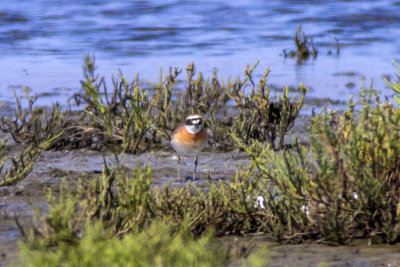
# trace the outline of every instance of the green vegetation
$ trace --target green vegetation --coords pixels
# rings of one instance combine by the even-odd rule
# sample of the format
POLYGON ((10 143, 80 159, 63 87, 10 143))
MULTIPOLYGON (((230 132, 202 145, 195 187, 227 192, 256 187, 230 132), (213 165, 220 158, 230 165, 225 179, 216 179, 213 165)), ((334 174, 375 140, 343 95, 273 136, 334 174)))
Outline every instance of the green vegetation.
POLYGON ((284 142, 284 138, 288 131, 292 128, 302 106, 306 92, 306 88, 301 84, 299 90, 302 94, 301 98, 297 99, 289 96, 288 87, 284 88, 282 98, 278 95, 275 102, 270 95, 271 90, 266 84, 270 69, 267 68, 257 87, 255 87, 251 75, 258 62, 250 69, 247 65, 245 72, 247 78, 243 81, 238 80, 231 88, 227 94, 235 103, 234 107, 239 112, 238 116, 228 119, 231 123, 225 123, 214 117, 211 128, 219 144, 235 143, 231 147, 237 146, 237 143, 232 140, 232 134, 248 145, 254 140, 268 144, 274 149, 276 145, 275 141, 278 136, 277 149, 282 149, 284 142), (248 80, 254 85, 247 95, 244 89, 248 80))
POLYGON ((222 266, 225 260, 225 256, 223 251, 216 251, 210 245, 211 234, 208 234, 196 240, 182 230, 176 233, 171 226, 164 223, 155 222, 149 227, 142 231, 137 231, 127 234, 120 239, 107 232, 99 222, 94 225, 88 225, 82 234, 82 238, 77 246, 58 246, 56 250, 50 250, 42 243, 37 250, 32 250, 26 246, 22 248, 23 266, 132 266, 222 266))
POLYGON ((342 115, 337 112, 324 112, 312 118, 310 129, 310 147, 305 147, 296 142, 293 151, 282 151, 277 153, 255 141, 251 147, 244 146, 252 159, 251 165, 255 170, 253 174, 259 180, 266 181, 258 184, 259 194, 266 197, 266 214, 264 223, 279 239, 300 242, 311 239, 321 242, 348 243, 355 238, 366 237, 378 242, 394 243, 400 241, 400 141, 400 110, 388 102, 381 103, 376 93, 363 89, 363 105, 360 111, 355 111, 355 103, 350 100, 348 108, 342 115), (372 99, 376 99, 374 106, 370 105, 372 99))
POLYGON ((37 144, 46 140, 50 136, 58 136, 48 147, 48 149, 64 150, 84 148, 99 149, 108 149, 115 152, 140 153, 151 149, 169 146, 170 135, 184 120, 188 114, 198 113, 206 117, 205 123, 212 132, 210 144, 227 151, 239 148, 230 133, 235 133, 245 142, 256 139, 274 146, 278 137, 278 148, 282 147, 285 135, 292 127, 304 100, 306 88, 301 86, 302 97, 298 100, 289 95, 287 87, 282 97, 277 97, 275 101, 270 96, 270 89, 266 84, 269 71, 268 67, 256 87, 253 81, 252 74, 258 62, 251 68, 247 67, 245 71, 245 79, 229 79, 226 84, 218 79, 216 69, 211 80, 205 80, 201 72, 196 77, 196 69, 193 62, 186 67, 186 86, 180 87, 178 77, 181 71, 176 68, 163 77, 160 69, 160 80, 149 89, 145 89, 139 86, 139 75, 130 83, 120 72, 117 78, 113 78, 113 90, 109 93, 104 77, 97 76, 94 59, 87 56, 84 63, 84 78, 82 82, 83 92, 73 96, 77 105, 85 105, 84 111, 72 112, 68 108, 64 111, 57 105, 53 106, 52 111, 48 113, 45 108, 35 106, 36 97, 30 97, 26 88, 25 95, 28 102, 28 110, 23 110, 17 96, 17 109, 13 117, 0 119, 0 130, 11 135, 16 143, 37 144), (234 106, 230 105, 228 101, 234 101, 234 106), (234 109, 240 112, 227 112, 234 109))
MULTIPOLYGON (((192 255, 192 249, 182 250, 178 262, 191 258, 200 265, 204 263, 196 256, 210 253, 210 230, 215 237, 229 234, 242 235, 253 233, 270 233, 282 242, 298 243, 310 240, 326 243, 348 244, 353 238, 368 238, 375 242, 395 243, 400 240, 399 186, 400 168, 400 111, 388 102, 380 103, 375 91, 363 89, 363 105, 360 111, 355 111, 355 103, 350 100, 348 108, 341 115, 337 112, 324 112, 312 118, 310 126, 310 145, 306 147, 295 141, 293 149, 276 152, 268 145, 255 141, 249 146, 238 137, 232 136, 251 158, 251 166, 238 172, 235 179, 229 182, 209 183, 208 191, 201 191, 189 182, 185 188, 171 189, 168 185, 161 189, 151 190, 152 174, 149 167, 128 172, 122 168, 110 169, 105 165, 101 177, 90 179, 83 177, 76 189, 64 184, 58 199, 49 193, 50 211, 26 238, 23 248, 26 260, 33 259, 45 262, 80 264, 90 260, 102 247, 125 247, 133 254, 138 253, 144 257, 154 249, 152 239, 146 237, 146 247, 140 243, 143 236, 154 236, 158 228, 169 232, 172 239, 179 243, 186 238, 195 246, 202 244, 199 254, 192 255), (92 252, 86 252, 87 240, 101 240, 92 252), (264 198, 263 208, 256 201, 257 195, 264 198), (71 253, 82 255, 82 260, 70 257, 71 253), (168 225, 168 230, 163 229, 160 224, 168 225), (86 225, 97 225, 93 229, 86 225)), ((175 250, 166 245, 159 252, 160 265, 168 264, 176 256, 175 250)), ((260 251, 248 254, 248 262, 264 263, 265 256, 260 251)), ((217 261, 221 264, 227 261, 227 251, 218 252, 221 258, 207 258, 206 264, 217 261)), ((129 253, 125 250, 119 251, 110 250, 110 261, 118 257, 119 253, 129 253)), ((159 237, 160 243, 165 239, 159 237)))
POLYGON ((269 95, 270 91, 266 84, 269 69, 268 68, 256 88, 251 76, 258 62, 251 69, 247 66, 244 79, 229 80, 227 84, 218 81, 216 69, 212 79, 204 81, 202 72, 195 78, 196 70, 193 62, 186 67, 187 74, 185 90, 177 86, 180 71, 176 68, 163 78, 161 70, 159 82, 150 89, 139 88, 139 76, 132 82, 128 82, 121 73, 113 81, 113 92, 109 94, 104 78, 96 75, 94 58, 86 57, 84 63, 84 79, 82 83, 83 93, 72 96, 77 105, 85 104, 83 111, 71 111, 69 105, 64 111, 57 103, 49 110, 35 104, 37 97, 29 95, 29 88, 23 87, 28 108, 23 108, 19 97, 15 95, 17 108, 12 116, 0 118, 0 131, 10 135, 15 143, 30 147, 19 156, 13 157, 13 168, 3 179, 0 186, 9 185, 23 179, 30 171, 42 149, 57 150, 67 150, 85 148, 102 150, 106 149, 116 152, 140 153, 152 149, 169 147, 170 135, 184 120, 188 114, 199 113, 207 116, 206 124, 212 133, 210 140, 211 146, 230 151, 238 148, 230 133, 235 133, 247 142, 255 138, 274 146, 278 137, 278 149, 282 147, 285 135, 292 127, 304 100, 306 89, 301 85, 302 96, 296 103, 294 97, 290 98, 287 87, 282 98, 278 97, 274 103, 269 95), (227 109, 233 108, 227 104, 231 100, 235 101, 234 107, 240 111, 238 115, 231 114, 227 115, 227 109), (251 96, 244 96, 250 81, 252 85, 251 96))
POLYGON ((37 145, 33 144, 26 148, 21 152, 14 155, 10 157, 8 154, 8 150, 5 146, 7 139, 4 139, 0 144, 0 176, 2 180, 0 180, 0 187, 14 184, 20 181, 26 177, 30 172, 32 170, 33 166, 38 159, 42 150, 48 148, 52 141, 58 136, 55 136, 37 145), (11 166, 3 173, 3 169, 7 160, 11 160, 11 166))
MULTIPOLYGON (((122 168, 110 169, 105 164, 101 177, 92 179, 88 182, 89 177, 82 177, 75 189, 64 182, 59 196, 55 197, 52 192, 48 192, 49 214, 40 218, 40 222, 30 231, 23 230, 25 242, 22 246, 24 261, 36 266, 43 264, 58 265, 62 263, 68 265, 91 264, 93 259, 103 259, 102 249, 108 250, 110 263, 121 264, 125 261, 132 261, 132 257, 142 259, 145 265, 156 264, 169 266, 174 260, 178 264, 191 263, 201 265, 211 265, 233 259, 225 256, 226 251, 212 249, 211 236, 219 236, 229 234, 243 234, 260 230, 259 217, 255 212, 254 201, 248 198, 252 183, 249 179, 226 184, 221 183, 217 184, 210 183, 208 192, 201 191, 189 183, 185 188, 171 190, 168 185, 161 190, 151 191, 152 174, 150 168, 139 168, 131 172, 122 168), (124 247, 126 249, 115 251, 110 248, 124 247), (152 251, 158 252, 151 258, 152 251), (131 253, 131 257, 122 256, 131 253), (123 257, 119 262, 119 256, 123 257)), ((252 255, 251 260, 256 262, 259 256, 252 255)))
POLYGON ((299 26, 296 32, 295 37, 295 42, 297 49, 297 57, 300 61, 302 59, 306 59, 311 55, 315 56, 317 55, 317 51, 315 48, 312 39, 311 39, 310 43, 304 32, 302 32, 301 27, 302 26, 299 26))
MULTIPOLYGON (((228 151, 239 148, 247 152, 251 161, 249 165, 238 170, 236 176, 224 181, 208 181, 207 190, 201 190, 190 182, 184 188, 171 188, 170 184, 160 188, 152 188, 152 171, 150 166, 128 170, 120 166, 111 169, 105 162, 102 174, 87 174, 74 183, 63 182, 59 192, 47 192, 49 210, 46 215, 37 213, 34 229, 21 229, 24 239, 21 248, 23 265, 56 265, 90 266, 99 263, 113 265, 135 264, 165 266, 178 265, 214 266, 245 258, 244 263, 263 265, 267 257, 265 251, 246 251, 233 256, 230 251, 219 247, 215 254, 215 237, 261 233, 273 234, 280 242, 298 243, 312 241, 335 244, 347 244, 356 238, 367 238, 374 242, 396 243, 400 241, 400 109, 388 101, 381 103, 378 91, 362 88, 362 101, 359 107, 351 99, 345 111, 324 111, 312 117, 308 125, 308 145, 303 145, 297 140, 290 146, 284 146, 284 137, 294 124, 304 101, 306 90, 302 84, 299 89, 302 93, 301 98, 290 97, 287 88, 274 101, 266 84, 269 72, 269 68, 255 85, 252 74, 258 62, 252 67, 246 66, 244 79, 230 80, 226 83, 218 79, 216 70, 212 79, 206 81, 200 72, 197 77, 194 63, 188 64, 185 88, 179 88, 180 70, 171 68, 167 74, 149 89, 139 88, 139 77, 129 84, 121 73, 118 79, 113 79, 113 91, 109 93, 104 79, 95 74, 95 62, 86 56, 84 68, 83 92, 74 96, 76 103, 86 105, 82 112, 61 111, 56 105, 50 114, 34 106, 34 99, 26 92, 29 110, 23 110, 18 102, 15 117, 1 119, 0 129, 10 134, 17 143, 31 144, 33 152, 22 152, 20 163, 15 164, 11 176, 19 178, 6 178, 4 183, 10 184, 22 179, 29 171, 41 149, 65 149, 78 148, 107 149, 115 153, 121 152, 138 153, 167 146, 171 133, 188 114, 199 113, 206 116, 206 125, 212 133, 210 142, 214 150, 221 149, 228 151)), ((1 166, 5 163, 5 140, 0 146, 1 166)), ((399 83, 395 82, 389 85, 396 92, 399 83)))
POLYGON ((29 144, 22 151, 10 157, 8 149, 6 147, 7 138, 0 142, 0 187, 14 184, 22 180, 29 174, 39 157, 42 150, 46 149, 53 148, 56 141, 63 133, 63 127, 56 127, 60 120, 62 121, 62 115, 59 111, 58 105, 54 106, 52 114, 48 114, 44 108, 38 107, 33 107, 37 97, 30 97, 28 88, 24 87, 25 96, 28 102, 28 109, 24 111, 18 98, 16 95, 16 109, 14 118, 0 118, 0 131, 10 134, 13 140, 17 144, 29 144), (3 173, 3 169, 8 159, 11 163, 11 166, 6 168, 7 170, 3 173), (55 131, 52 129, 59 129, 55 131))
MULTIPOLYGON (((11 135, 15 143, 20 144, 25 144, 38 146, 40 143, 48 141, 50 137, 55 136, 60 137, 63 131, 63 129, 68 127, 65 118, 66 113, 60 111, 60 108, 58 104, 54 105, 50 114, 45 107, 35 106, 37 98, 36 96, 32 97, 29 94, 29 87, 24 87, 25 98, 28 106, 27 109, 23 109, 19 97, 14 93, 16 101, 16 110, 12 117, 4 117, 0 118, 0 130, 3 132, 11 135)), ((45 149, 56 149, 57 145, 54 145, 60 141, 57 137, 50 144, 46 145, 45 149)))
MULTIPOLYGON (((295 51, 291 51, 287 54, 286 49, 283 50, 284 56, 287 57, 293 58, 293 57, 297 56, 297 60, 300 61, 308 59, 311 54, 314 58, 317 56, 318 52, 314 45, 312 38, 309 40, 306 35, 302 30, 300 25, 299 25, 294 37, 295 44, 297 49, 296 48, 296 53, 295 51)), ((336 38, 336 53, 339 54, 339 48, 338 41, 336 38)))
POLYGON ((147 90, 139 87, 139 75, 133 82, 129 83, 120 72, 118 80, 113 79, 114 91, 109 94, 103 77, 99 78, 95 73, 95 65, 94 60, 87 56, 84 67, 85 79, 82 83, 85 94, 78 94, 74 96, 77 103, 86 105, 85 112, 92 120, 90 127, 92 132, 103 133, 97 138, 104 143, 113 144, 112 150, 136 153, 169 144, 170 136, 173 130, 182 123, 187 115, 197 113, 206 117, 206 124, 212 133, 210 140, 211 144, 225 150, 232 150, 237 148, 236 142, 230 137, 233 132, 246 142, 252 139, 256 139, 275 146, 276 137, 279 137, 278 148, 282 147, 285 136, 292 126, 304 101, 306 88, 301 86, 302 97, 296 102, 294 96, 290 97, 286 87, 282 97, 278 96, 275 102, 270 95, 270 89, 266 84, 269 71, 268 67, 256 87, 251 75, 258 64, 258 61, 252 68, 246 67, 244 80, 239 79, 230 80, 225 84, 223 80, 219 81, 216 69, 211 80, 204 80, 201 72, 196 77, 196 69, 193 62, 186 67, 186 84, 184 90, 178 87, 179 77, 181 70, 169 68, 169 73, 163 78, 161 70, 159 82, 147 90), (228 115, 228 108, 238 111, 228 115), (234 100, 233 108, 227 103, 234 100))
MULTIPOLYGON (((400 82, 395 82, 391 83, 387 80, 386 76, 384 79, 387 84, 397 95, 394 96, 394 98, 399 107, 400 105, 400 82)), ((394 62, 393 63, 397 71, 397 77, 399 80, 400 76, 400 67, 396 64, 398 63, 394 62)))

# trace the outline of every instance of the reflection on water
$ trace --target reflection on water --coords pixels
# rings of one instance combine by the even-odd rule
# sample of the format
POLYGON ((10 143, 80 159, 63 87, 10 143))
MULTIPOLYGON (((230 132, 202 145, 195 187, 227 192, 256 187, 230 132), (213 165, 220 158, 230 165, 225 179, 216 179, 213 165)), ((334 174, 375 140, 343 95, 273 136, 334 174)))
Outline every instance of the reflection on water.
POLYGON ((374 79, 374 84, 383 90, 384 86, 381 76, 395 73, 390 60, 398 58, 400 30, 400 2, 383 0, 371 1, 226 1, 126 1, 94 0, 88 1, 17 0, 1 2, 0 7, 0 49, 1 53, 0 76, 0 100, 12 99, 12 92, 8 86, 28 85, 38 93, 51 94, 52 99, 65 102, 65 98, 79 89, 82 58, 88 52, 95 53, 101 73, 108 76, 120 69, 129 77, 133 77, 137 71, 146 79, 156 80, 158 76, 158 67, 178 66, 183 68, 193 60, 206 75, 211 75, 213 67, 217 67, 222 76, 242 74, 246 64, 261 60, 258 75, 263 72, 264 67, 269 66, 272 70, 269 82, 279 86, 286 85, 298 85, 301 81, 313 88, 310 96, 346 100, 352 94, 356 94, 359 83, 359 75, 347 76, 334 74, 352 72, 374 79), (294 49, 293 35, 300 23, 307 35, 312 36, 319 53, 318 58, 300 62, 282 56, 282 49, 294 49), (336 56, 335 37, 341 44, 341 54, 336 56), (352 90, 345 86, 350 83, 358 85, 352 90))

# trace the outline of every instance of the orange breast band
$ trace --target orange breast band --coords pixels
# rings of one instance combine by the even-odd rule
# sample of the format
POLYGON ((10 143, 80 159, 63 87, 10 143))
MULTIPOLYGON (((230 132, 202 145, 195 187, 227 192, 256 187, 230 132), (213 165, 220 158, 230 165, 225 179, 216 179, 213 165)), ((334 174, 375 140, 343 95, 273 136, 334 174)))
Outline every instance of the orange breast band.
POLYGON ((175 137, 179 142, 184 143, 202 143, 205 141, 206 137, 206 130, 203 128, 200 132, 196 134, 192 134, 187 131, 185 127, 181 127, 177 132, 175 137))

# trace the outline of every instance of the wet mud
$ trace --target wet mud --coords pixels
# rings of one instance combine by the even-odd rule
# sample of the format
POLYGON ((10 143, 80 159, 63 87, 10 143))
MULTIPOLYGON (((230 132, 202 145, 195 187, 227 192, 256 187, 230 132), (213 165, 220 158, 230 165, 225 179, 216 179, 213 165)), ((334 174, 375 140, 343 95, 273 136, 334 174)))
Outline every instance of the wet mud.
MULTIPOLYGON (((245 237, 232 237, 222 238, 218 241, 225 245, 230 244, 238 250, 232 250, 234 258, 237 254, 246 255, 246 250, 255 251, 260 250, 265 252, 265 257, 268 262, 268 266, 278 267, 283 266, 353 266, 365 267, 376 266, 399 266, 400 260, 400 245, 369 245, 367 240, 356 240, 354 245, 344 246, 332 246, 320 244, 282 245, 277 242, 271 237, 267 235, 256 235, 245 237)), ((230 262, 229 266, 243 266, 244 260, 243 258, 230 262)))

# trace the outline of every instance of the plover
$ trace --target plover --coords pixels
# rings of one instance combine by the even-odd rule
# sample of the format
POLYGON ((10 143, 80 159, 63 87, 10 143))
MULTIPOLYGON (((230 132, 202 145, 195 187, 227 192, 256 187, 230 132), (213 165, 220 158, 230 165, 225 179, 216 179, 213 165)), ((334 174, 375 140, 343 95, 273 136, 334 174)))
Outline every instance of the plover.
POLYGON ((186 118, 185 124, 177 128, 173 134, 171 141, 171 145, 178 155, 178 179, 180 179, 180 166, 181 156, 195 156, 195 163, 193 181, 196 177, 196 172, 198 160, 198 154, 207 143, 207 133, 202 124, 203 119, 201 115, 191 115, 186 118))

